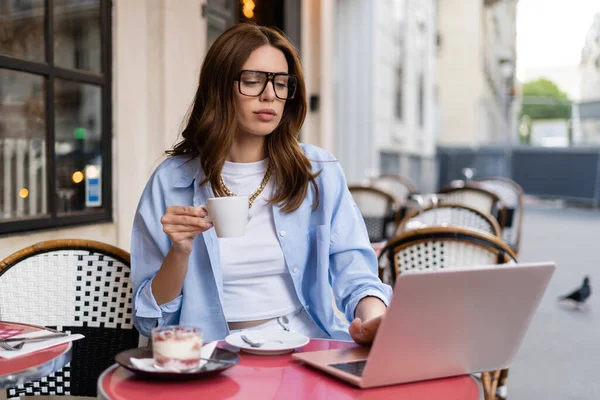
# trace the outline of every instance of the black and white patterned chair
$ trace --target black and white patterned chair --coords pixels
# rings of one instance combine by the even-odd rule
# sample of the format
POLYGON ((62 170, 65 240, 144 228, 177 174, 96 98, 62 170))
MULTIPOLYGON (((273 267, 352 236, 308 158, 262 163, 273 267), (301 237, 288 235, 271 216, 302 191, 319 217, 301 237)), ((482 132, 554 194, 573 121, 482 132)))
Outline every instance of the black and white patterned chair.
POLYGON ((76 396, 96 396, 97 380, 102 371, 114 363, 114 356, 124 350, 137 347, 140 337, 132 323, 132 288, 130 274, 130 258, 128 253, 118 248, 99 242, 84 240, 54 240, 39 243, 15 253, 0 262, 0 320, 19 322, 43 326, 65 332, 84 334, 85 338, 73 343, 72 360, 64 368, 49 376, 8 390, 8 399, 31 395, 76 396))
POLYGON ((381 242, 392 236, 395 229, 395 205, 397 202, 394 196, 388 192, 382 189, 370 186, 354 185, 350 185, 349 190, 362 215, 365 222, 369 237, 371 242, 381 242))
POLYGON ((495 218, 478 210, 471 207, 458 204, 445 203, 437 206, 430 206, 422 210, 416 210, 402 221, 398 227, 396 235, 406 231, 430 226, 457 226, 487 233, 499 237, 502 233, 499 225, 495 218))
POLYGON ((483 188, 496 194, 501 200, 506 210, 503 220, 499 220, 501 228, 503 240, 510 245, 513 250, 518 253, 520 245, 524 204, 524 192, 521 186, 511 179, 499 177, 489 177, 476 180, 483 188))

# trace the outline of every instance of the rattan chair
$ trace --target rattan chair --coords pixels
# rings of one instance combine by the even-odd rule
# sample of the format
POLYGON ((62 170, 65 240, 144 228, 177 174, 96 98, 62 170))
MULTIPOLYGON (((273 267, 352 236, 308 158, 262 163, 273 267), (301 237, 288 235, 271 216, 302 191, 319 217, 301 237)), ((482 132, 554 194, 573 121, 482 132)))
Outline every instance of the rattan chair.
POLYGON ((371 180, 371 186, 383 189, 387 191, 393 195, 399 205, 403 204, 408 199, 410 195, 417 192, 417 188, 414 182, 409 178, 405 176, 392 174, 383 174, 371 180))
POLYGON ((447 203, 451 203, 465 205, 476 209, 484 213, 497 217, 498 220, 501 220, 504 209, 501 199, 494 193, 485 189, 478 184, 469 182, 461 185, 455 183, 444 187, 438 191, 444 195, 442 202, 447 203))
POLYGON ((53 240, 39 243, 16 252, 0 262, 0 319, 43 326, 65 332, 84 334, 85 338, 73 343, 72 360, 68 365, 46 378, 8 389, 8 398, 35 395, 70 396, 96 396, 97 380, 102 371, 114 363, 114 356, 121 351, 138 346, 139 336, 132 323, 132 288, 130 276, 130 257, 127 252, 107 244, 86 240, 53 240))
POLYGON ((382 189, 370 186, 354 185, 350 185, 349 190, 362 215, 366 225, 370 241, 373 242, 381 242, 393 235, 395 227, 392 227, 391 234, 388 233, 390 224, 396 224, 394 209, 396 200, 392 194, 382 189))
MULTIPOLYGON (((429 227, 405 232, 391 239, 381 253, 380 257, 389 257, 388 265, 392 266, 390 275, 393 283, 399 274, 447 268, 510 263, 516 262, 516 257, 511 248, 498 237, 485 233, 459 227, 429 227)), ((484 396, 486 400, 495 400, 499 382, 504 386, 509 370, 484 372, 481 377, 484 390, 484 396)))
POLYGON ((401 221, 396 232, 396 236, 404 232, 422 227, 435 226, 457 226, 487 233, 496 236, 501 236, 501 230, 499 225, 495 218, 474 208, 458 204, 444 203, 436 207, 432 206, 426 208, 422 210, 416 210, 401 221))
POLYGON ((502 231, 502 237, 505 242, 509 244, 516 254, 519 250, 521 235, 524 206, 524 192, 521 186, 511 179, 499 177, 487 177, 476 180, 485 189, 496 194, 501 200, 505 207, 504 220, 499 221, 502 231))

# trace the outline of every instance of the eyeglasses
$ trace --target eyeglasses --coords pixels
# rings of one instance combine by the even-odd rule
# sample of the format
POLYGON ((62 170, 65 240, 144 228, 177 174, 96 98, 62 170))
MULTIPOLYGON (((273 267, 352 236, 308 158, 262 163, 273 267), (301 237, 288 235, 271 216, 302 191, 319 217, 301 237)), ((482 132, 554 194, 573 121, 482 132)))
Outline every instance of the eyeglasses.
POLYGON ((237 77, 239 92, 243 95, 253 97, 257 97, 261 95, 266 88, 269 81, 272 81, 275 94, 276 97, 282 100, 289 100, 294 98, 298 83, 298 78, 294 75, 282 73, 273 73, 261 71, 245 70, 241 70, 237 77))

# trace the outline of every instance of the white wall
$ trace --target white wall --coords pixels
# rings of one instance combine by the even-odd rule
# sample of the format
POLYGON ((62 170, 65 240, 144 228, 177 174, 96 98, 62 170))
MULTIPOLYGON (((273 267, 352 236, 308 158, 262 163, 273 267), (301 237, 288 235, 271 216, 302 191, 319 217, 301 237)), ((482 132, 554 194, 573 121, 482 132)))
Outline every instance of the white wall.
POLYGON ((117 245, 129 249, 131 227, 138 200, 148 178, 161 159, 165 150, 171 148, 177 139, 180 126, 197 87, 198 73, 205 50, 206 26, 201 17, 201 0, 180 0, 176 2, 165 0, 123 0, 115 2, 116 14, 114 64, 115 122, 116 144, 115 148, 116 194, 116 220, 118 224, 117 245))
POLYGON ((129 250, 132 221, 140 195, 152 171, 158 164, 165 150, 170 148, 176 140, 180 125, 197 87, 198 71, 205 53, 206 25, 201 16, 201 0, 115 0, 113 8, 113 213, 115 222, 11 236, 0 239, 0 259, 20 249, 40 241, 61 238, 74 238, 98 240, 129 250))
POLYGON ((436 74, 436 46, 435 42, 436 34, 436 13, 434 0, 407 0, 406 16, 404 74, 404 100, 403 125, 401 129, 405 142, 402 146, 403 151, 410 154, 428 157, 434 156, 435 151, 435 112, 436 108, 435 87, 437 79, 436 74), (421 107, 419 100, 419 79, 423 77, 423 124, 419 120, 419 111, 421 107))
POLYGON ((374 8, 370 1, 360 0, 344 0, 337 3, 335 26, 336 26, 335 67, 335 153, 340 161, 349 182, 356 182, 364 178, 365 170, 377 166, 375 143, 375 126, 374 122, 376 105, 374 97, 375 73, 372 62, 374 41, 373 30, 374 8))
POLYGON ((435 151, 435 139, 434 135, 435 119, 435 40, 436 28, 435 5, 433 0, 395 0, 377 3, 374 54, 376 118, 375 119, 377 146, 380 150, 392 151, 424 156, 432 156, 435 151), (400 119, 396 114, 396 98, 397 70, 402 67, 402 115, 400 119), (423 126, 419 121, 419 79, 423 76, 423 126), (395 7, 399 7, 400 15, 396 15, 395 7))
POLYGON ((483 1, 477 0, 440 0, 438 14, 439 31, 441 35, 441 48, 438 53, 437 64, 437 73, 439 89, 440 119, 440 125, 441 133, 439 139, 440 144, 470 145, 475 141, 476 133, 476 101, 483 92, 484 77, 483 76, 482 14, 483 1))
POLYGON ((511 60, 514 75, 516 26, 516 8, 514 0, 501 1, 484 8, 484 2, 479 0, 439 0, 439 28, 441 36, 441 48, 438 54, 437 64, 440 106, 440 145, 475 145, 488 142, 510 141, 510 122, 506 116, 507 94, 509 90, 506 78, 499 62, 500 58, 511 60))

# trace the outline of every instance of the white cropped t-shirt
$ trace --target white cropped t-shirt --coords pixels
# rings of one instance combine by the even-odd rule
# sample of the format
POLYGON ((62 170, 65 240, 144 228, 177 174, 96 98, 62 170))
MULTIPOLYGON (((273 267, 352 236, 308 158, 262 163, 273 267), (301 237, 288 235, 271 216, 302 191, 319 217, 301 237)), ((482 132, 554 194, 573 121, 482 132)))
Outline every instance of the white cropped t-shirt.
MULTIPOLYGON (((298 298, 276 234, 272 205, 267 203, 273 192, 272 178, 249 210, 250 216, 245 235, 241 237, 219 239, 221 265, 223 280, 223 304, 225 316, 228 322, 248 321, 273 318, 287 314, 300 308, 301 304, 298 298)), ((265 174, 269 162, 269 158, 253 163, 240 163, 226 162, 222 171, 223 180, 229 189, 237 195, 251 196, 258 188, 265 174)))

